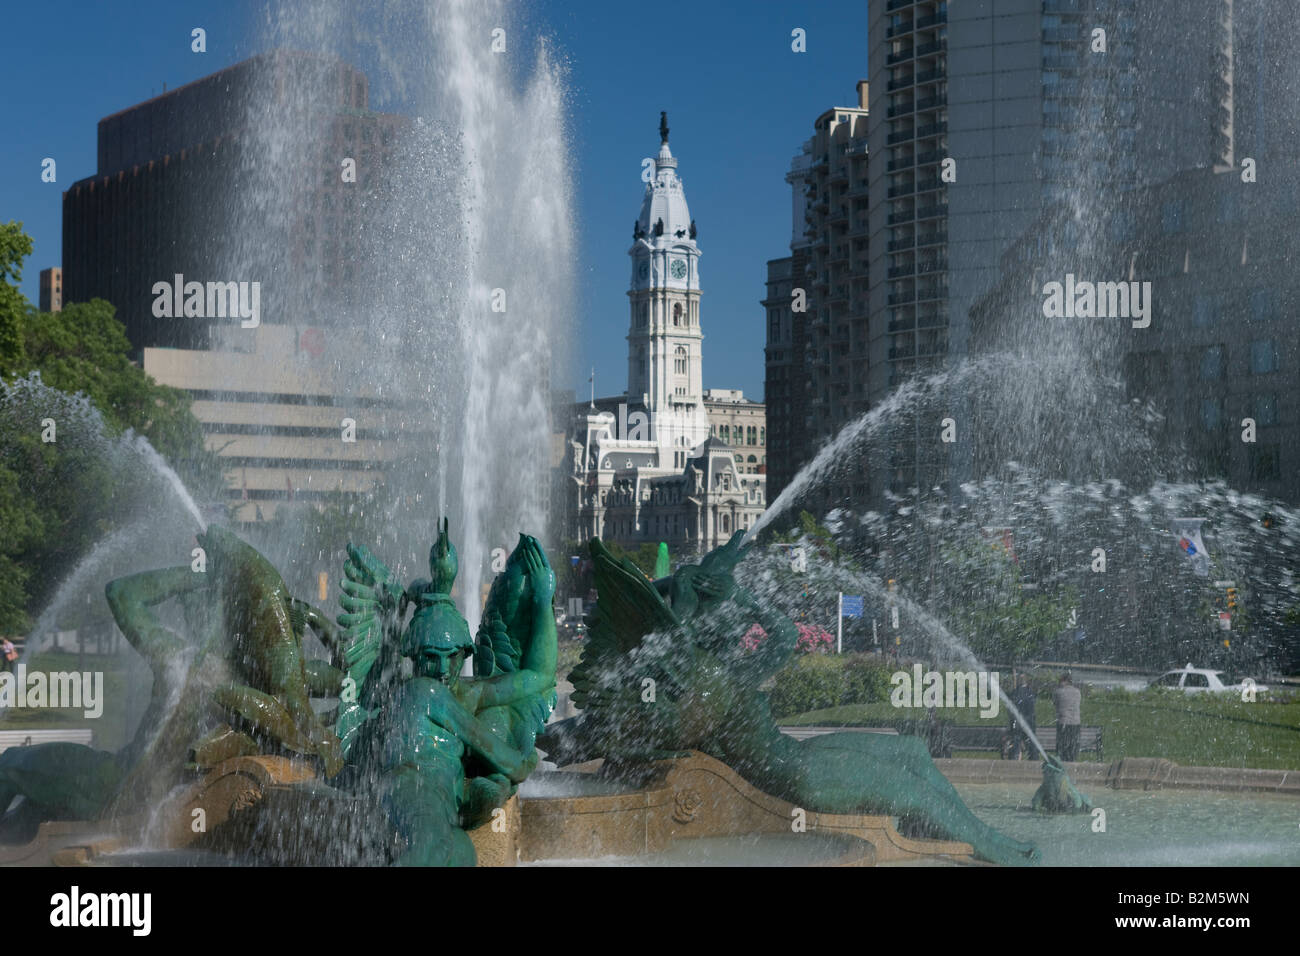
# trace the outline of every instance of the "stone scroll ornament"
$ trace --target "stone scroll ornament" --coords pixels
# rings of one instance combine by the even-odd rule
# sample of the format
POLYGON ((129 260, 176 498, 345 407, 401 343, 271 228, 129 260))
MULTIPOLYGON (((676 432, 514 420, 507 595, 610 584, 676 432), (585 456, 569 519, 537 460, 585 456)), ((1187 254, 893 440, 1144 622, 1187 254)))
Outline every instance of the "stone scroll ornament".
POLYGON ((695 564, 683 566, 671 577, 651 583, 630 561, 616 559, 597 538, 590 543, 598 596, 582 658, 570 675, 579 716, 548 726, 537 745, 560 765, 598 758, 634 774, 638 765, 698 750, 725 762, 757 788, 810 811, 840 814, 890 814, 928 833, 971 844, 978 858, 1002 864, 1032 864, 1041 858, 1035 845, 1014 841, 978 819, 936 767, 923 741, 916 737, 836 732, 799 741, 780 733, 760 686, 787 662, 795 651, 798 633, 792 621, 736 584, 733 572, 745 553, 742 532, 695 564), (743 648, 741 637, 757 623, 769 636, 756 650, 743 648))

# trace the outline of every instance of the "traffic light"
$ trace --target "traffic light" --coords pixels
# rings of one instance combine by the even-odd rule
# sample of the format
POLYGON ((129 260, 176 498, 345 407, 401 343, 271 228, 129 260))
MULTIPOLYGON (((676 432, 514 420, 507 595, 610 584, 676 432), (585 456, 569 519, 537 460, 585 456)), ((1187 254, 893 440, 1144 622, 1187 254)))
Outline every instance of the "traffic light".
POLYGON ((1226 590, 1226 603, 1227 609, 1231 612, 1237 607, 1237 591, 1235 587, 1228 587, 1226 590))
POLYGON ((1273 528, 1276 522, 1274 516, 1270 513, 1264 513, 1261 518, 1261 524, 1264 528, 1269 529, 1273 528))

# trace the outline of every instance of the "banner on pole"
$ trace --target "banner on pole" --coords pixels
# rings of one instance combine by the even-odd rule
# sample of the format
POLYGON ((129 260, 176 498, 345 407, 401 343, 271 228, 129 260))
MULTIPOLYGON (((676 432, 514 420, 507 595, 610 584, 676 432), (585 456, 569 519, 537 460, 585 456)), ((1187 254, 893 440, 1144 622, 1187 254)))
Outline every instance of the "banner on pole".
POLYGON ((1209 576, 1209 558, 1201 536, 1201 527, 1205 519, 1201 518, 1173 518, 1172 529, 1177 541, 1179 549, 1191 560, 1194 572, 1199 576, 1209 576))

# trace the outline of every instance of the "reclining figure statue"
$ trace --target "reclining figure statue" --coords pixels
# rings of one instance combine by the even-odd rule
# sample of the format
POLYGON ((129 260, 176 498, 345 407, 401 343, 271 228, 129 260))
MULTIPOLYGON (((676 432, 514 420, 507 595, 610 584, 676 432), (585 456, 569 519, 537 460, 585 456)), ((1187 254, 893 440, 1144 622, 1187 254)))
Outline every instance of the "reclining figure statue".
POLYGON ((971 844, 978 858, 1005 864, 1037 863, 1040 854, 1033 845, 1012 840, 975 817, 934 763, 919 737, 837 732, 798 741, 779 732, 760 685, 786 663, 795 650, 798 634, 794 623, 734 583, 733 571, 744 555, 739 532, 729 543, 707 554, 699 565, 682 566, 670 580, 653 584, 629 561, 618 562, 598 539, 590 542, 599 597, 580 664, 569 674, 580 716, 551 725, 537 742, 549 759, 562 765, 602 757, 611 765, 661 759, 695 749, 722 760, 760 790, 814 812, 892 814, 938 835, 971 844), (767 640, 751 652, 742 647, 741 638, 755 622, 767 632, 767 640), (646 679, 653 680, 654 695, 645 695, 646 679))

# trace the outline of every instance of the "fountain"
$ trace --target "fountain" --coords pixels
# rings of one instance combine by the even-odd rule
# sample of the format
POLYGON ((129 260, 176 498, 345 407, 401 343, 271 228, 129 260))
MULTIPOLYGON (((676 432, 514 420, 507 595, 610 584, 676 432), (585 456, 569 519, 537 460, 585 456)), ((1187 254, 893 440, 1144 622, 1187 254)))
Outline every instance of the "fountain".
MULTIPOLYGON (((394 105, 415 117, 398 142, 390 179, 351 209, 363 265, 344 298, 321 297, 322 276, 292 268, 283 232, 306 197, 297 161, 323 152, 324 82, 290 112, 250 102, 245 183, 215 241, 227 276, 264 276, 269 314, 288 322, 316 313, 328 330, 327 373, 337 403, 367 402, 378 430, 428 435, 405 443, 385 493, 366 502, 369 549, 348 547, 339 620, 296 596, 296 517, 256 548, 205 515, 153 450, 130 439, 119 444, 124 523, 71 572, 39 623, 49 627, 65 601, 103 583, 117 622, 152 671, 133 690, 150 705, 120 754, 60 743, 0 757, 0 812, 21 792, 23 819, 4 822, 33 839, 0 845, 0 860, 113 865, 148 863, 729 863, 1033 863, 1081 821, 1019 813, 1029 802, 1071 804, 1069 780, 1036 740, 1045 779, 989 784, 972 769, 936 764, 918 738, 845 731, 797 741, 778 730, 760 688, 794 651, 792 588, 778 557, 757 545, 807 494, 886 454, 900 431, 958 401, 985 409, 988 467, 953 492, 917 487, 883 513, 833 512, 827 520, 862 570, 811 560, 812 589, 837 587, 898 607, 919 652, 981 670, 983 633, 948 616, 966 582, 934 574, 937 553, 981 544, 984 529, 1014 527, 1022 543, 1052 542, 1052 562, 1039 579, 1063 593, 1072 582, 1091 612, 1122 615, 1069 576, 1102 537, 1126 554, 1160 554, 1171 516, 1214 509, 1221 559, 1254 568, 1265 623, 1279 621, 1295 584, 1269 556, 1295 547, 1300 515, 1274 503, 1187 478, 1181 454, 1152 437, 1152 409, 1120 399, 1118 383, 1082 369, 1077 348, 979 358, 910 382, 841 433, 803 470, 747 536, 653 583, 592 542, 601 593, 585 655, 574 676, 579 717, 545 726, 554 702, 553 582, 538 540, 522 536, 482 604, 489 554, 521 526, 546 537, 549 377, 572 310, 571 178, 565 163, 563 73, 543 44, 533 57, 498 56, 489 40, 501 28, 513 52, 518 35, 504 0, 451 0, 437 6, 385 0, 370 24, 342 5, 286 3, 268 21, 268 42, 373 64, 394 105), (180 532, 160 536, 144 505, 152 498, 178 506, 180 532), (202 574, 186 563, 192 532, 213 563, 202 574), (1265 511, 1283 519, 1283 533, 1265 536, 1252 520, 1265 511), (430 540, 429 577, 409 580, 430 540), (768 638, 755 648, 740 639, 758 622, 768 638), (537 742, 559 769, 538 771, 537 742), (453 550, 445 515, 457 530, 464 561, 453 550)), ((1130 760, 1112 768, 1083 769, 1088 788, 1229 787, 1227 780, 1130 760)), ((1172 553, 1124 610, 1130 620, 1186 591, 1186 569, 1172 553)), ((1279 791, 1258 812, 1271 837, 1293 784, 1258 776, 1240 788, 1279 791)), ((44 400, 31 384, 18 405, 36 411, 44 400)), ((1244 827, 1233 839, 1250 847, 1254 831, 1244 827)), ((1165 813, 1197 803, 1167 798, 1165 813)), ((1131 793, 1111 806, 1142 805, 1131 793)))

